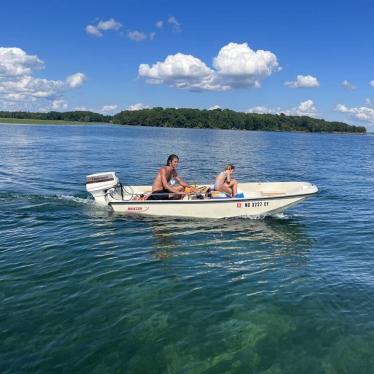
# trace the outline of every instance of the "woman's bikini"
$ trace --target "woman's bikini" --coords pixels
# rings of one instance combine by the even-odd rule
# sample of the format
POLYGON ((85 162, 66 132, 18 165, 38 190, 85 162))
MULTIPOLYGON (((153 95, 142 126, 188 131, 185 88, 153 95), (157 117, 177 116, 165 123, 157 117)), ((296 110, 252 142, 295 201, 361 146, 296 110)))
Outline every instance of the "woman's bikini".
MULTIPOLYGON (((223 182, 224 184, 227 180, 227 173, 224 171, 222 171, 219 175, 219 176, 223 176, 224 180, 223 182)), ((214 185, 214 190, 218 190, 219 186, 219 184, 218 186, 216 181, 214 185)))

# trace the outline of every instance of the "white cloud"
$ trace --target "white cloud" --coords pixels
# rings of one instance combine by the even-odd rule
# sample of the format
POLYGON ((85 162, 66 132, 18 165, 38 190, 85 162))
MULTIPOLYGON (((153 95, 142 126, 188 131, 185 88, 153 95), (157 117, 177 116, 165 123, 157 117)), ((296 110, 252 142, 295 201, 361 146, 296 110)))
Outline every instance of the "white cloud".
POLYGON ((315 108, 314 103, 313 101, 309 99, 300 103, 297 107, 290 110, 290 114, 298 115, 301 116, 305 116, 316 117, 318 113, 317 114, 317 109, 315 108))
POLYGON ((96 26, 91 25, 87 25, 85 29, 88 34, 98 37, 101 37, 103 35, 96 26))
POLYGON ((304 75, 297 75, 296 80, 294 81, 289 81, 285 82, 285 85, 291 88, 315 88, 320 86, 319 82, 318 82, 317 78, 314 77, 310 75, 302 76, 304 75))
POLYGON ((118 105, 104 105, 100 110, 100 112, 105 114, 112 113, 118 109, 118 105))
POLYGON ((156 36, 156 32, 153 32, 149 33, 149 38, 150 40, 154 40, 155 36, 156 36))
POLYGON ((356 90, 357 87, 355 86, 347 80, 343 80, 341 84, 343 88, 350 90, 356 90))
POLYGON ((180 32, 182 31, 181 26, 179 22, 176 18, 175 16, 170 16, 167 21, 170 26, 171 26, 173 31, 176 32, 180 32))
POLYGON ((96 113, 107 114, 112 114, 118 109, 118 105, 113 104, 111 105, 104 105, 100 108, 92 108, 84 106, 79 106, 74 108, 75 111, 88 111, 96 113))
POLYGON ((112 104, 114 105, 104 105, 100 108, 91 108, 84 106, 78 106, 73 109, 76 111, 88 111, 96 113, 107 114, 112 114, 118 109, 118 105, 112 104))
POLYGON ((151 66, 147 64, 141 64, 138 70, 139 76, 145 78, 148 83, 155 84, 165 84, 173 87, 195 91, 209 90, 214 91, 225 91, 237 88, 254 87, 260 87, 262 78, 263 79, 280 69, 276 56, 272 52, 262 50, 254 51, 250 49, 247 43, 240 44, 234 43, 229 43, 221 49, 213 61, 214 69, 209 68, 204 62, 193 56, 180 53, 167 56, 163 62, 157 62, 151 66))
POLYGON ((40 98, 46 98, 51 97, 63 91, 67 87, 63 81, 57 81, 37 78, 25 75, 26 76, 12 77, 0 77, 0 98, 12 101, 34 101, 40 98))
POLYGON ((161 20, 160 20, 156 22, 155 26, 160 29, 162 29, 164 24, 165 23, 161 20))
POLYGON ((45 113, 50 111, 50 108, 42 107, 38 107, 34 110, 37 112, 41 113, 45 113))
POLYGON ((131 105, 126 108, 127 110, 131 111, 135 111, 143 109, 148 109, 151 107, 146 105, 145 105, 142 103, 138 103, 131 105))
POLYGON ((137 41, 141 41, 146 39, 147 37, 145 33, 138 31, 128 31, 127 33, 127 37, 132 40, 137 41))
POLYGON ((249 113, 266 114, 275 114, 279 113, 279 110, 277 110, 269 108, 262 106, 256 106, 251 108, 250 108, 245 112, 249 113))
MULTIPOLYGON (((33 76, 34 71, 44 67, 44 63, 37 56, 29 55, 21 49, 17 48, 0 48, 0 106, 3 108, 11 107, 15 110, 21 110, 23 107, 29 110, 33 108, 52 106, 54 101, 63 99, 62 96, 66 91, 77 86, 69 84, 67 80, 51 80, 38 78, 33 76)), ((77 78, 85 75, 80 72, 71 76, 77 78)))
POLYGON ((51 105, 52 109, 57 110, 66 109, 68 106, 67 102, 63 99, 57 99, 59 100, 54 100, 51 105))
POLYGON ((37 56, 33 55, 27 55, 22 49, 14 47, 15 48, 8 48, 0 47, 0 79, 4 77, 15 76, 22 76, 31 74, 33 70, 44 69, 44 63, 37 56))
POLYGON ((88 34, 98 37, 100 37, 103 35, 102 31, 114 30, 118 30, 122 27, 121 23, 112 18, 105 21, 99 21, 97 25, 87 25, 85 29, 88 34))
POLYGON ((67 77, 66 81, 69 87, 74 88, 80 87, 86 80, 86 76, 82 73, 76 73, 72 75, 71 75, 68 77, 67 77))
POLYGON ((210 107, 209 106, 208 110, 213 110, 220 109, 222 108, 218 105, 215 105, 210 107))
POLYGON ((349 112, 349 109, 343 104, 338 104, 336 107, 336 111, 343 113, 345 113, 349 112))
POLYGON ((370 98, 366 98, 365 100, 365 104, 371 106, 372 104, 372 100, 370 98))
POLYGON ((247 43, 238 44, 236 43, 230 43, 221 48, 221 49, 213 61, 213 65, 221 79, 232 88, 245 87, 260 87, 260 80, 270 75, 275 72, 280 70, 276 55, 271 52, 262 50, 255 51, 250 48, 247 43))
POLYGON ((158 62, 150 67, 148 64, 141 64, 138 71, 140 76, 146 78, 147 82, 151 84, 161 84, 163 83, 176 88, 195 90, 219 90, 219 84, 215 83, 214 71, 207 67, 204 62, 194 56, 178 53, 175 55, 170 55, 162 62, 158 62))
POLYGON ((119 30, 122 26, 122 24, 114 19, 112 18, 106 21, 100 21, 97 26, 98 29, 103 31, 114 30, 119 30))
POLYGON ((374 80, 371 80, 369 83, 370 86, 374 87, 374 80))
POLYGON ((354 107, 350 108, 343 104, 338 104, 336 107, 336 111, 349 114, 352 117, 358 120, 372 124, 374 124, 374 110, 373 108, 365 107, 354 107))
POLYGON ((319 117, 318 112, 312 100, 307 100, 302 102, 297 106, 290 109, 283 109, 283 110, 279 107, 275 109, 270 108, 263 106, 258 106, 251 108, 246 111, 247 113, 270 114, 278 114, 283 113, 287 115, 296 116, 300 116, 319 117))

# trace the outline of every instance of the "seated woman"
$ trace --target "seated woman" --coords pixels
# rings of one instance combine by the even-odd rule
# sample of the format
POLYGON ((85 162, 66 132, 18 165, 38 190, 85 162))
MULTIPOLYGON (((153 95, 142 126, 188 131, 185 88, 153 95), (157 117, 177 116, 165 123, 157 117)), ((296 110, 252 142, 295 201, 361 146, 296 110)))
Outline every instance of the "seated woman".
POLYGON ((231 178, 235 170, 235 166, 231 164, 227 164, 225 167, 225 170, 220 173, 216 178, 216 180, 214 186, 214 190, 217 191, 223 192, 231 196, 232 197, 236 196, 237 192, 237 186, 238 184, 236 180, 231 178))

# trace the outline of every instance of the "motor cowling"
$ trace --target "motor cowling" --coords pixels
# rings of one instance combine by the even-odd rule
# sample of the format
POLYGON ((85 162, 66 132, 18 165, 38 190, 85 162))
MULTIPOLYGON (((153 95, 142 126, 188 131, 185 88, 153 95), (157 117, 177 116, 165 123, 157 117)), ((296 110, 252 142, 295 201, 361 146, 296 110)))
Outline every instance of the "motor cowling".
POLYGON ((119 183, 119 179, 115 172, 106 172, 102 173, 98 173, 89 175, 86 178, 86 187, 87 191, 91 193, 97 203, 103 205, 107 205, 108 203, 106 196, 107 191, 112 188, 116 187, 119 183))

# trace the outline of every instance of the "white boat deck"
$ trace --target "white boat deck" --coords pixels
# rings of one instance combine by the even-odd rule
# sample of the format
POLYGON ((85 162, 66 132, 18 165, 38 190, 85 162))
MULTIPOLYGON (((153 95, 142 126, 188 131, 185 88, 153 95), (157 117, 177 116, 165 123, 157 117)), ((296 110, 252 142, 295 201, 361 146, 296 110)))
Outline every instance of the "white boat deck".
MULTIPOLYGON (((262 183, 238 183, 238 193, 243 193, 245 199, 269 198, 289 196, 309 194, 314 192, 314 186, 307 182, 266 182, 262 183)), ((136 200, 138 195, 149 195, 152 190, 152 186, 130 186, 124 188, 125 195, 124 200, 136 200), (129 192, 128 196, 126 198, 126 192, 129 192)), ((197 193, 192 193, 185 196, 183 200, 189 200, 195 198, 197 193)), ((200 188, 206 186, 204 185, 198 185, 195 187, 200 188)), ((203 193, 204 198, 208 196, 203 193)), ((214 199, 214 197, 210 197, 210 199, 214 199)))

